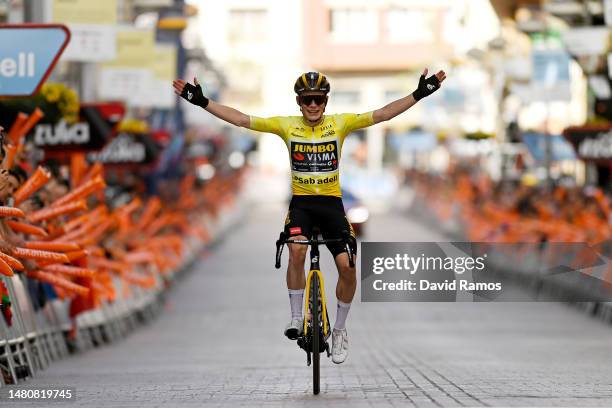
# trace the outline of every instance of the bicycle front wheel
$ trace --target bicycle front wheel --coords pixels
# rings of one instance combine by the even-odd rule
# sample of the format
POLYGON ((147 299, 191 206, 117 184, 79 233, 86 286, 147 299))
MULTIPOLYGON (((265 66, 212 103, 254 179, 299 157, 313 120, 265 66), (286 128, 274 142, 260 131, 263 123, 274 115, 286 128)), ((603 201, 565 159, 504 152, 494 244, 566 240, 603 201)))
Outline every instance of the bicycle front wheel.
POLYGON ((313 394, 318 395, 320 391, 320 330, 319 299, 319 281, 318 274, 314 273, 312 278, 311 297, 312 318, 311 322, 312 326, 312 343, 313 365, 313 394))

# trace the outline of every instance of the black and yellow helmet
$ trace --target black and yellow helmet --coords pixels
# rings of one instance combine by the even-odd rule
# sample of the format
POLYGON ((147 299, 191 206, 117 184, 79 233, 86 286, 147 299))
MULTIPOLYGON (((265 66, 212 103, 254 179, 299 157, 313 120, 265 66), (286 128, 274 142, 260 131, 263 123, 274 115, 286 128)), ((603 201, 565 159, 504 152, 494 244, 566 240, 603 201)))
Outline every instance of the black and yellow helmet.
POLYGON ((308 72, 301 75, 296 81, 294 86, 294 90, 298 95, 306 91, 317 91, 324 92, 326 95, 330 90, 330 85, 325 75, 321 73, 317 72, 308 72))

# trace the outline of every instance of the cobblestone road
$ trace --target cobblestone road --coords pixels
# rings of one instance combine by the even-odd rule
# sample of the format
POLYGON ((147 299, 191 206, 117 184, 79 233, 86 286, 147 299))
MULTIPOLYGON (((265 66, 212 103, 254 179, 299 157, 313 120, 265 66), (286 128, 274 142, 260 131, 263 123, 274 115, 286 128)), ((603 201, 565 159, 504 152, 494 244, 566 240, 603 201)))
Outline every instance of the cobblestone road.
MULTIPOLYGON (((290 314, 283 273, 273 268, 274 242, 283 219, 283 210, 279 208, 254 209, 231 236, 201 261, 173 290, 163 313, 154 323, 134 333, 122 342, 68 358, 52 365, 27 386, 76 386, 78 401, 65 405, 94 407, 255 406, 403 407, 612 406, 612 328, 562 304, 546 303, 468 303, 450 304, 418 303, 360 303, 357 295, 347 324, 352 350, 345 365, 335 366, 327 359, 322 360, 322 390, 320 396, 311 395, 311 370, 305 366, 305 354, 280 334, 290 314)), ((444 240, 430 229, 397 214, 374 216, 369 229, 367 240, 444 240)), ((327 292, 330 297, 331 317, 335 316, 334 284, 330 256, 324 251, 322 268, 327 271, 327 292)), ((18 407, 31 405, 19 402, 18 407)))

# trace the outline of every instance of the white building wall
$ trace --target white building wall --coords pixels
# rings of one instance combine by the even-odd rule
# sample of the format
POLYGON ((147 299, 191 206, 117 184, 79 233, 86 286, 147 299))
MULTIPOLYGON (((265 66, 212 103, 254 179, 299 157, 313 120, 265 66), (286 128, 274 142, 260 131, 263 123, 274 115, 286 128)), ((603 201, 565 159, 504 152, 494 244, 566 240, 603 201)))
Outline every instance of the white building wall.
MULTIPOLYGON (((305 70, 302 49, 302 2, 298 0, 287 1, 281 0, 262 0, 258 1, 246 0, 192 0, 199 8, 198 23, 202 44, 208 56, 224 73, 228 81, 228 91, 220 101, 249 114, 261 116, 294 115, 300 114, 293 92, 293 84, 298 75, 305 70), (240 42, 233 41, 230 37, 232 28, 231 10, 265 10, 266 16, 261 25, 263 36, 259 40, 240 42), (253 91, 252 97, 246 98, 242 90, 253 91)), ((278 137, 271 135, 264 135, 259 139, 260 163, 265 169, 273 171, 288 171, 288 159, 285 147, 278 137)))
MULTIPOLYGON (((226 74, 231 92, 224 95, 222 101, 246 113, 263 116, 286 115, 300 115, 292 89, 295 78, 302 72, 311 69, 304 60, 303 35, 309 35, 302 27, 303 0, 190 0, 199 7, 198 24, 202 44, 211 60, 226 74), (265 10, 267 14, 265 24, 265 36, 259 41, 240 44, 232 43, 229 37, 231 10, 265 10), (256 89, 259 98, 246 98, 235 90, 256 89)), ((412 0, 375 0, 361 1, 327 0, 326 4, 332 7, 350 7, 383 8, 395 7, 436 8, 441 7, 445 9, 443 38, 456 47, 456 55, 461 56, 473 47, 485 47, 488 41, 498 34, 499 24, 488 0, 432 0, 427 2, 412 0)), ((394 91, 396 97, 408 95, 416 88, 419 73, 373 73, 369 74, 331 73, 330 77, 332 89, 327 113, 354 112, 363 112, 378 108, 390 101, 390 91, 394 91), (335 94, 342 91, 356 91, 360 93, 359 102, 336 102, 335 94)), ((424 107, 419 103, 413 109, 390 122, 366 130, 368 144, 367 167, 373 171, 381 168, 384 143, 384 132, 387 127, 403 131, 414 125, 444 126, 442 115, 434 121, 424 122, 424 107)), ((288 169, 288 160, 282 143, 274 136, 261 137, 260 150, 262 163, 276 169, 288 169)), ((442 60, 429 67, 432 74, 439 69, 449 70, 449 64, 442 60)), ((454 81, 450 74, 447 81, 454 81)))

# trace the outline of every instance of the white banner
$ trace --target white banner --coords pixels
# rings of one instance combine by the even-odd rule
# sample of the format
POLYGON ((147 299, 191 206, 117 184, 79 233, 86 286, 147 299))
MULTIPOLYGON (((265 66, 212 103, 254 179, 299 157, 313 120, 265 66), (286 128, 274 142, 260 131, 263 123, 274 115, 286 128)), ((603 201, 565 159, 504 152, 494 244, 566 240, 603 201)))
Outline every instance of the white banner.
POLYGON ((513 80, 520 81, 528 81, 531 77, 533 72, 531 62, 529 58, 520 56, 522 57, 516 57, 505 59, 501 67, 504 71, 505 74, 513 80))
POLYGON ((157 108, 166 109, 170 109, 174 107, 175 101, 175 96, 172 85, 172 82, 166 80, 162 80, 157 78, 152 78, 151 86, 148 91, 149 93, 149 101, 150 105, 157 108))
POLYGON ((515 83, 511 85, 511 92, 519 97, 523 103, 543 102, 566 101, 571 100, 571 88, 569 82, 562 82, 552 87, 546 86, 542 84, 533 83, 525 84, 521 84, 515 83))
POLYGON ((610 99, 612 96, 609 80, 603 75, 594 75, 590 76, 588 80, 590 88, 598 99, 610 99))
POLYGON ((612 26, 612 0, 604 0, 604 8, 605 24, 608 26, 612 26))
POLYGON ((531 91, 533 100, 546 102, 557 101, 569 101, 571 98, 571 92, 569 66, 570 58, 568 54, 563 50, 536 50, 532 52, 532 57, 533 71, 531 85, 531 91))
POLYGON ((136 107, 149 107, 153 106, 151 99, 151 89, 154 83, 154 79, 152 71, 147 69, 129 68, 104 68, 99 69, 98 84, 98 96, 100 99, 115 100, 124 100, 128 105, 136 107))
POLYGON ((603 26, 605 27, 593 27, 569 29, 563 33, 563 41, 568 52, 576 56, 600 55, 607 54, 609 44, 610 28, 603 26))
POLYGON ((116 32, 114 27, 109 25, 77 24, 68 24, 71 34, 71 39, 67 47, 62 56, 62 60, 70 61, 93 62, 109 61, 115 59, 116 55, 116 32))

